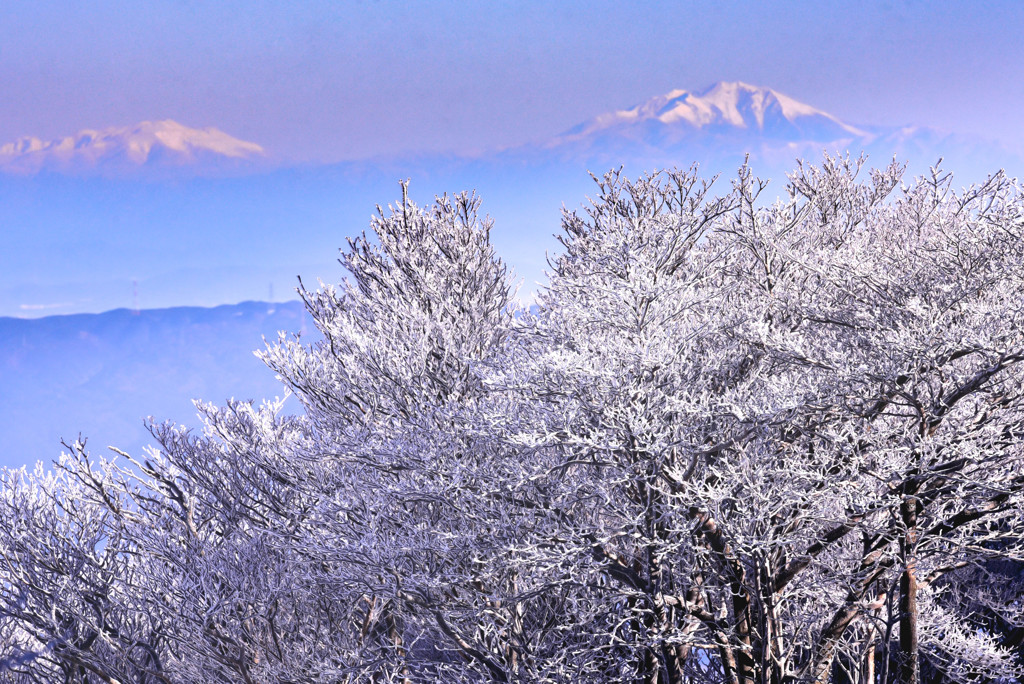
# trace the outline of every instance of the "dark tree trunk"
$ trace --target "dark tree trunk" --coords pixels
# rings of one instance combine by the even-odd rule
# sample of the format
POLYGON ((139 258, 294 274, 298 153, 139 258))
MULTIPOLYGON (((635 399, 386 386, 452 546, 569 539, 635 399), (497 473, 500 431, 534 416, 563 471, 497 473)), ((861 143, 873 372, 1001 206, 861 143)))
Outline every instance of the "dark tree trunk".
POLYGON ((899 627, 900 657, 899 680, 902 684, 917 684, 919 676, 918 612, 916 599, 918 585, 916 563, 917 523, 919 503, 916 497, 906 497, 901 506, 901 516, 905 527, 902 545, 904 568, 900 578, 899 627))

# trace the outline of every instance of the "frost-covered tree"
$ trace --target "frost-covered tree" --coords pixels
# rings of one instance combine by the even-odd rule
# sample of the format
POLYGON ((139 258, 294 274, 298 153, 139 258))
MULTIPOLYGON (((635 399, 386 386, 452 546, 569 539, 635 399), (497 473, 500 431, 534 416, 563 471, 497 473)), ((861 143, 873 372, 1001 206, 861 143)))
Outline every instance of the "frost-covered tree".
POLYGON ((137 592, 131 591, 138 541, 123 534, 113 522, 122 506, 110 468, 93 469, 64 455, 53 472, 0 470, 0 597, 0 678, 4 681, 33 682, 63 682, 112 681, 152 682, 167 681, 161 677, 164 642, 160 621, 143 609, 137 592), (107 498, 103 505, 94 505, 93 494, 107 498))
POLYGON ((639 681, 679 681, 710 658, 726 681, 917 679, 921 659, 953 678, 1012 676, 1017 667, 992 633, 970 623, 978 604, 1019 621, 1018 587, 981 592, 956 580, 958 573, 1019 552, 1021 425, 1022 203, 1016 184, 999 175, 957 197, 938 171, 889 200, 902 174, 895 165, 858 184, 859 163, 827 159, 823 168, 803 167, 791 178, 789 201, 756 210, 760 185, 743 169, 731 195, 709 202, 706 187, 689 174, 668 174, 630 183, 608 176, 592 209, 566 218, 566 253, 557 261, 534 328, 539 346, 516 368, 534 367, 524 394, 538 413, 519 439, 533 448, 560 454, 548 471, 557 510, 575 512, 552 531, 563 544, 535 544, 536 554, 583 569, 588 558, 607 575, 617 631, 607 635, 639 681))
POLYGON ((202 431, 155 425, 158 448, 145 457, 95 462, 76 444, 54 474, 5 473, 0 552, 0 681, 661 682, 885 682, 1010 680, 1022 675, 1015 653, 1024 635, 1021 494, 1024 489, 1024 196, 1002 173, 958 193, 940 170, 905 186, 899 165, 862 175, 862 161, 826 158, 820 167, 800 164, 777 203, 762 202, 764 186, 746 168, 723 190, 691 170, 656 173, 631 182, 614 173, 598 180, 598 195, 583 211, 564 214, 562 245, 536 307, 521 311, 473 195, 445 196, 423 209, 404 196, 342 253, 343 284, 301 293, 323 340, 312 345, 284 335, 262 354, 303 410, 286 416, 278 404, 201 405, 202 431))
POLYGON ((352 631, 360 637, 349 658, 355 671, 401 679, 454 681, 500 679, 520 650, 515 643, 520 604, 501 606, 501 595, 517 595, 514 577, 502 566, 502 547, 514 542, 514 521, 521 515, 505 501, 490 500, 492 485, 506 478, 503 461, 515 455, 501 452, 493 435, 481 430, 476 415, 485 391, 479 370, 503 352, 513 321, 510 278, 489 241, 490 221, 478 217, 478 199, 466 194, 441 198, 428 210, 419 209, 407 198, 372 221, 373 236, 352 240, 341 261, 350 276, 340 288, 301 293, 324 340, 310 349, 283 339, 263 356, 303 403, 308 429, 316 438, 306 456, 323 465, 323 477, 314 487, 317 504, 300 551, 317 581, 348 602, 359 617, 352 631))

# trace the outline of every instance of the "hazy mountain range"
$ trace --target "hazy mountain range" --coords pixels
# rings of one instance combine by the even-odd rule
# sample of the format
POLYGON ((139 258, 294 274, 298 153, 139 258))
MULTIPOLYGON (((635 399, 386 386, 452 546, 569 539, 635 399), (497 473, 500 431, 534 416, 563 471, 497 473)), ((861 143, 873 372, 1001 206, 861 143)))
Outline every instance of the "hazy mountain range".
POLYGON ((941 156, 963 182, 978 180, 1002 166, 1017 174, 1021 160, 995 144, 910 126, 867 126, 851 122, 767 88, 726 81, 701 92, 675 90, 622 110, 600 114, 556 136, 530 144, 468 156, 425 156, 340 162, 328 165, 288 165, 255 142, 241 140, 214 128, 195 129, 170 121, 145 122, 135 126, 84 131, 53 141, 28 137, 0 146, 0 221, 8 240, 0 254, 0 315, 27 316, 104 310, 133 305, 133 290, 143 308, 215 304, 285 295, 293 289, 298 275, 310 281, 336 277, 335 252, 348 236, 365 230, 376 206, 399 198, 398 180, 410 178, 412 199, 426 204, 438 193, 477 189, 496 225, 492 234, 500 251, 525 279, 527 293, 544 279, 545 251, 555 250, 561 207, 578 208, 595 188, 587 172, 600 174, 623 165, 628 175, 659 167, 700 163, 704 173, 731 176, 748 155, 755 174, 773 179, 770 190, 780 194, 796 157, 819 160, 823 150, 870 154, 870 164, 883 165, 895 156, 911 161, 914 173, 924 171, 941 156))
MULTIPOLYGON (((720 82, 701 92, 678 89, 628 108, 600 114, 556 136, 516 148, 490 151, 463 158, 380 159, 347 164, 354 173, 365 173, 369 168, 464 163, 528 158, 542 163, 544 156, 586 162, 616 153, 624 164, 652 157, 671 156, 684 163, 688 150, 702 156, 727 157, 749 153, 757 160, 765 151, 820 154, 821 149, 861 151, 908 150, 940 156, 944 151, 935 146, 980 146, 990 154, 999 147, 991 142, 961 140, 934 130, 913 126, 856 126, 833 115, 771 89, 739 82, 720 82)), ((230 170, 240 174, 267 172, 274 163, 258 143, 241 140, 213 127, 195 129, 171 120, 141 122, 133 126, 88 130, 51 141, 29 136, 0 146, 0 173, 28 175, 51 172, 79 175, 139 176, 152 169, 177 169, 181 178, 230 170)))
POLYGON ((84 314, 28 319, 0 318, 0 466, 15 466, 54 459, 61 452, 61 439, 69 443, 82 435, 93 452, 105 452, 108 444, 137 455, 151 439, 143 424, 148 415, 159 421, 174 420, 192 426, 197 425, 192 397, 223 404, 228 398, 260 400, 284 395, 282 385, 252 352, 264 347, 263 339, 276 340, 278 331, 302 334, 304 340, 318 339, 315 327, 308 331, 303 308, 298 301, 276 304, 246 302, 212 308, 184 307, 134 312, 126 308, 98 314, 84 314))

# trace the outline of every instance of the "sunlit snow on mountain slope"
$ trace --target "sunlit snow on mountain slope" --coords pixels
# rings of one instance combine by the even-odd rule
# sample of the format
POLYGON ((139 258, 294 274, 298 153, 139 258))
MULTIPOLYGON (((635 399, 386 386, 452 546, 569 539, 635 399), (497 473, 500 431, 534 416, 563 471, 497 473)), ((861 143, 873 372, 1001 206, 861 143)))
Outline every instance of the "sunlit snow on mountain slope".
POLYGON ((700 93, 680 89, 655 97, 630 109, 611 112, 600 115, 571 129, 553 141, 555 145, 609 135, 639 138, 651 144, 675 143, 699 133, 744 133, 773 138, 783 138, 824 142, 843 139, 870 138, 870 133, 845 123, 827 113, 770 89, 739 82, 721 82, 700 93))
POLYGON ((100 130, 83 130, 74 135, 48 141, 35 137, 24 137, 14 142, 0 145, 0 172, 30 174, 45 171, 78 173, 93 171, 119 171, 142 167, 223 166, 258 159, 265 155, 264 149, 256 143, 241 140, 213 127, 198 129, 188 127, 171 120, 145 121, 129 127, 111 127, 100 130))

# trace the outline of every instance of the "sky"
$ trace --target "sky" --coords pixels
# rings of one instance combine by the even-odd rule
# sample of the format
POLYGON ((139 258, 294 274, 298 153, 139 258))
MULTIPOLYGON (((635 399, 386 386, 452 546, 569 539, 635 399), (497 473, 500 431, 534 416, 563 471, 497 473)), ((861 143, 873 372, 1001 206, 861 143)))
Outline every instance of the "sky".
POLYGON ((50 140, 81 130, 170 118, 192 127, 212 126, 265 147, 274 160, 305 163, 436 152, 473 153, 547 138, 601 112, 625 108, 676 88, 699 90, 721 80, 738 80, 770 87, 856 124, 919 125, 993 138, 1024 150, 1024 40, 1024 3, 1012 1, 961 2, 871 1, 852 3, 794 2, 497 2, 410 1, 124 0, 3 0, 0 13, 0 144, 28 135, 50 140))

